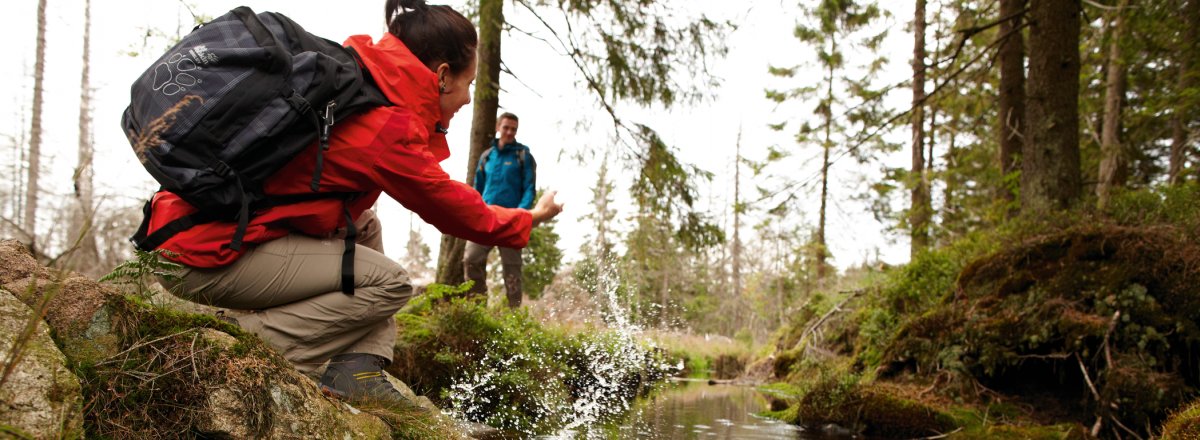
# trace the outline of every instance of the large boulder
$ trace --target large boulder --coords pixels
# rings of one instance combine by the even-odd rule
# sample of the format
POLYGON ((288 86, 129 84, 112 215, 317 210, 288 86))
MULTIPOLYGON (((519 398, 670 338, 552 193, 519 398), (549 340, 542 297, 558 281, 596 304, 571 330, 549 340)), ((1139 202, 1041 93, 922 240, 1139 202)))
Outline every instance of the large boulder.
MULTIPOLYGON (((132 438, 176 438, 180 437, 289 439, 294 438, 455 438, 459 434, 436 416, 439 412, 380 408, 356 409, 322 395, 316 384, 256 337, 213 317, 170 309, 155 301, 126 296, 112 288, 70 272, 47 269, 38 264, 21 243, 0 239, 0 286, 9 293, 0 298, 0 317, 7 318, 0 331, 4 343, 14 340, 28 322, 39 324, 16 374, 0 387, 0 425, 10 425, 36 438, 81 437, 132 438), (19 424, 8 408, 19 408, 40 424, 19 424), (40 394, 50 398, 44 403, 23 403, 40 394), (57 353, 50 332, 64 351, 57 353), (30 309, 42 311, 43 322, 30 309)), ((3 345, 0 360, 7 360, 8 345, 3 345)))
POLYGON ((31 438, 82 438, 83 417, 82 412, 83 401, 79 379, 66 368, 66 357, 55 345, 44 322, 27 306, 6 290, 0 288, 0 425, 5 425, 31 438))

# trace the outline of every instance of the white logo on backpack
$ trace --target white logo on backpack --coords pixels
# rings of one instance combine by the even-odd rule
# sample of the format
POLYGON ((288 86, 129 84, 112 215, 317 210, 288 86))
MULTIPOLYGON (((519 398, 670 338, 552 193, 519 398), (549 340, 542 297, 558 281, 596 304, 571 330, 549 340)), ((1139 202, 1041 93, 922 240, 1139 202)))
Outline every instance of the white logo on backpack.
POLYGON ((176 53, 170 56, 166 61, 154 67, 153 87, 154 91, 160 91, 166 95, 171 96, 178 94, 199 83, 198 79, 188 72, 199 70, 202 65, 208 65, 219 61, 217 56, 208 51, 207 47, 203 45, 198 45, 187 51, 188 57, 180 53, 176 53))
POLYGON ((207 47, 204 45, 198 45, 188 52, 192 55, 192 59, 199 65, 207 65, 215 63, 220 60, 216 55, 208 51, 207 47))

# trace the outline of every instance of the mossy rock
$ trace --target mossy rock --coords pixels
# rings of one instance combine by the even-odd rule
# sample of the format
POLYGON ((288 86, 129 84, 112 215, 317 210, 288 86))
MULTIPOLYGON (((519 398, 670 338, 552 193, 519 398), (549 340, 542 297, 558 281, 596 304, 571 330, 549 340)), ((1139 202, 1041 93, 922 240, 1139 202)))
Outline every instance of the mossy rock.
POLYGON ((813 429, 832 424, 866 436, 890 438, 911 438, 933 436, 947 433, 956 429, 957 423, 953 417, 932 405, 900 396, 885 387, 872 384, 860 384, 849 378, 836 376, 817 382, 801 400, 797 409, 796 420, 802 425, 813 429))
POLYGON ((1162 427, 1161 440, 1200 440, 1200 399, 1175 412, 1166 420, 1162 427))

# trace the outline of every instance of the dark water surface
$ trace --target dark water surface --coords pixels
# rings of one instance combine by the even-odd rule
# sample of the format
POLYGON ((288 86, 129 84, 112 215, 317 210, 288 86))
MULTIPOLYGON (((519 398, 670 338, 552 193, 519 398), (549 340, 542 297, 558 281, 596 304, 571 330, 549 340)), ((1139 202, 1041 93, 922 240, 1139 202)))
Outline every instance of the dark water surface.
POLYGON ((755 415, 769 409, 768 397, 751 387, 727 385, 709 385, 703 382, 677 382, 671 387, 637 404, 617 430, 619 438, 658 439, 805 439, 799 427, 755 415))
POLYGON ((675 382, 651 396, 635 403, 625 418, 611 426, 598 429, 588 429, 588 434, 572 433, 549 438, 649 439, 656 440, 695 439, 798 440, 824 439, 829 438, 813 433, 804 432, 800 427, 755 415, 769 409, 768 396, 751 387, 728 385, 710 385, 704 382, 675 382))

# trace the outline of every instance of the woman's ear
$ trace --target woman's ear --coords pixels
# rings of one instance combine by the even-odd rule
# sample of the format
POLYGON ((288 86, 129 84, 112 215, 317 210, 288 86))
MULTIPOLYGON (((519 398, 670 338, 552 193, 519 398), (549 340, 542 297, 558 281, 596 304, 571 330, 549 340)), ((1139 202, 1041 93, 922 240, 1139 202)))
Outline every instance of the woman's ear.
POLYGON ((440 63, 434 70, 438 78, 439 90, 440 93, 446 93, 447 82, 447 78, 450 74, 450 66, 446 63, 440 63))

